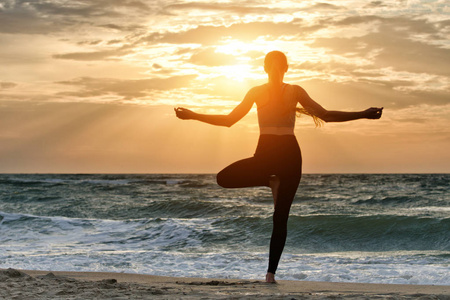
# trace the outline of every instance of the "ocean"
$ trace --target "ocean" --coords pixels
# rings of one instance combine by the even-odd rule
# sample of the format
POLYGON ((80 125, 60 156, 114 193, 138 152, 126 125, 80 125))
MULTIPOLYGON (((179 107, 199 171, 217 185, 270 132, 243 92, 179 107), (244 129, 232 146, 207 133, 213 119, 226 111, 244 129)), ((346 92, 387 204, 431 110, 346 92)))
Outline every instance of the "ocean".
MULTIPOLYGON (((267 267, 269 243, 272 225, 273 202, 269 188, 223 189, 216 184, 213 174, 0 174, 0 268, 35 269, 46 270, 123 272, 169 276, 218 278, 264 279, 267 267)), ((277 279, 318 281, 450 285, 450 174, 304 174, 290 213, 287 242, 277 273, 277 279)))

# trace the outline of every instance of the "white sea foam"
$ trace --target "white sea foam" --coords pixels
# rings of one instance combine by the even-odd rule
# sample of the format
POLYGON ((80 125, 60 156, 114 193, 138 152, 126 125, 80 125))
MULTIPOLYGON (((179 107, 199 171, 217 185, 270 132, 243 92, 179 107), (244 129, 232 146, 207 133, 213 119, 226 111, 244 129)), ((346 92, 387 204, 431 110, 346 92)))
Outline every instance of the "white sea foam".
MULTIPOLYGON (((430 206, 426 206, 424 207, 415 207, 409 209, 411 210, 416 211, 420 211, 441 212, 450 212, 450 207, 444 207, 430 206)), ((449 200, 450 202, 450 199, 449 200)), ((450 215, 449 216, 450 218, 450 215)))

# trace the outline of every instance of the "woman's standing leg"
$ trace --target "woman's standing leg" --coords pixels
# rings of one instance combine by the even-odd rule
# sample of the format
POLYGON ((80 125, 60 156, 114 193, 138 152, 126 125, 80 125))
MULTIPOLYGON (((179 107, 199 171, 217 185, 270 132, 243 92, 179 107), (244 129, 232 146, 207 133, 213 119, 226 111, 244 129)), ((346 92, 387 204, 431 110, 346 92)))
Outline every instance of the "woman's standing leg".
POLYGON ((300 178, 289 178, 288 179, 280 178, 280 182, 275 209, 273 216, 273 228, 270 243, 269 260, 268 273, 273 274, 273 278, 269 278, 268 282, 274 282, 274 275, 278 266, 279 261, 285 245, 287 234, 287 223, 289 216, 289 211, 299 184, 300 178))
MULTIPOLYGON (((275 160, 275 173, 276 177, 279 181, 278 191, 274 194, 274 200, 275 208, 273 216, 273 227, 270 244, 268 272, 266 276, 266 282, 275 282, 275 274, 285 245, 287 234, 287 225, 290 209, 296 193, 301 177, 302 161, 300 148, 294 136, 281 138, 277 143, 280 147, 275 160)), ((273 181, 271 186, 276 187, 273 181)))

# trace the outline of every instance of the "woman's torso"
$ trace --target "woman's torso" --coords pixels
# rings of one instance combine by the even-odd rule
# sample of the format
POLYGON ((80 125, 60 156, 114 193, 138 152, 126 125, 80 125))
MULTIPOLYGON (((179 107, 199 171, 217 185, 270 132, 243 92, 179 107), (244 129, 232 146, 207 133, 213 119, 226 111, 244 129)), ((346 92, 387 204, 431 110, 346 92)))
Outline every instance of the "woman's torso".
POLYGON ((275 91, 270 90, 267 84, 265 84, 258 87, 259 90, 257 98, 255 102, 257 106, 258 116, 258 121, 260 129, 260 134, 289 135, 293 135, 294 131, 296 116, 296 107, 298 100, 296 96, 296 85, 283 84, 281 90, 275 91))

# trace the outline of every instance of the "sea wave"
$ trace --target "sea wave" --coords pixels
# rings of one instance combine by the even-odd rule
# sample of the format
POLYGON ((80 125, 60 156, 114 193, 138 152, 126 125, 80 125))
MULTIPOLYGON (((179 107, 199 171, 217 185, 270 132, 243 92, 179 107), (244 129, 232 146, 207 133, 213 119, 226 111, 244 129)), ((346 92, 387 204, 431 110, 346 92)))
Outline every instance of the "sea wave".
POLYGON ((291 216, 289 223, 289 238, 294 247, 302 247, 310 252, 353 251, 382 251, 411 250, 431 250, 450 251, 450 218, 437 218, 391 215, 374 215, 362 216, 340 215, 317 215, 313 216, 291 216))
MULTIPOLYGON (((268 244, 271 230, 271 217, 250 216, 207 218, 155 218, 120 220, 89 219, 37 216, 25 214, 11 214, 0 212, 0 223, 5 238, 16 236, 29 237, 31 232, 34 237, 40 236, 44 243, 47 238, 53 240, 55 235, 77 237, 78 243, 83 244, 86 238, 90 242, 92 234, 97 236, 96 243, 115 243, 119 245, 133 241, 151 241, 152 245, 169 249, 188 245, 198 247, 228 247, 238 249, 247 245, 264 247, 268 244), (104 237, 107 241, 102 241, 99 237, 104 237)), ((428 250, 450 251, 450 218, 441 219, 398 216, 359 216, 337 215, 317 215, 313 216, 291 216, 288 225, 288 247, 306 253, 354 251, 399 251, 428 250)))
MULTIPOLYGON (((174 276, 199 276, 259 277, 266 267, 272 225, 273 201, 269 188, 225 189, 217 186, 214 175, 210 174, 0 174, 0 267, 64 270, 135 272, 174 276)), ((425 283, 448 284, 443 274, 447 274, 450 251, 449 174, 305 174, 291 210, 288 226, 288 236, 278 275, 280 279, 324 280, 399 283, 425 283)))

